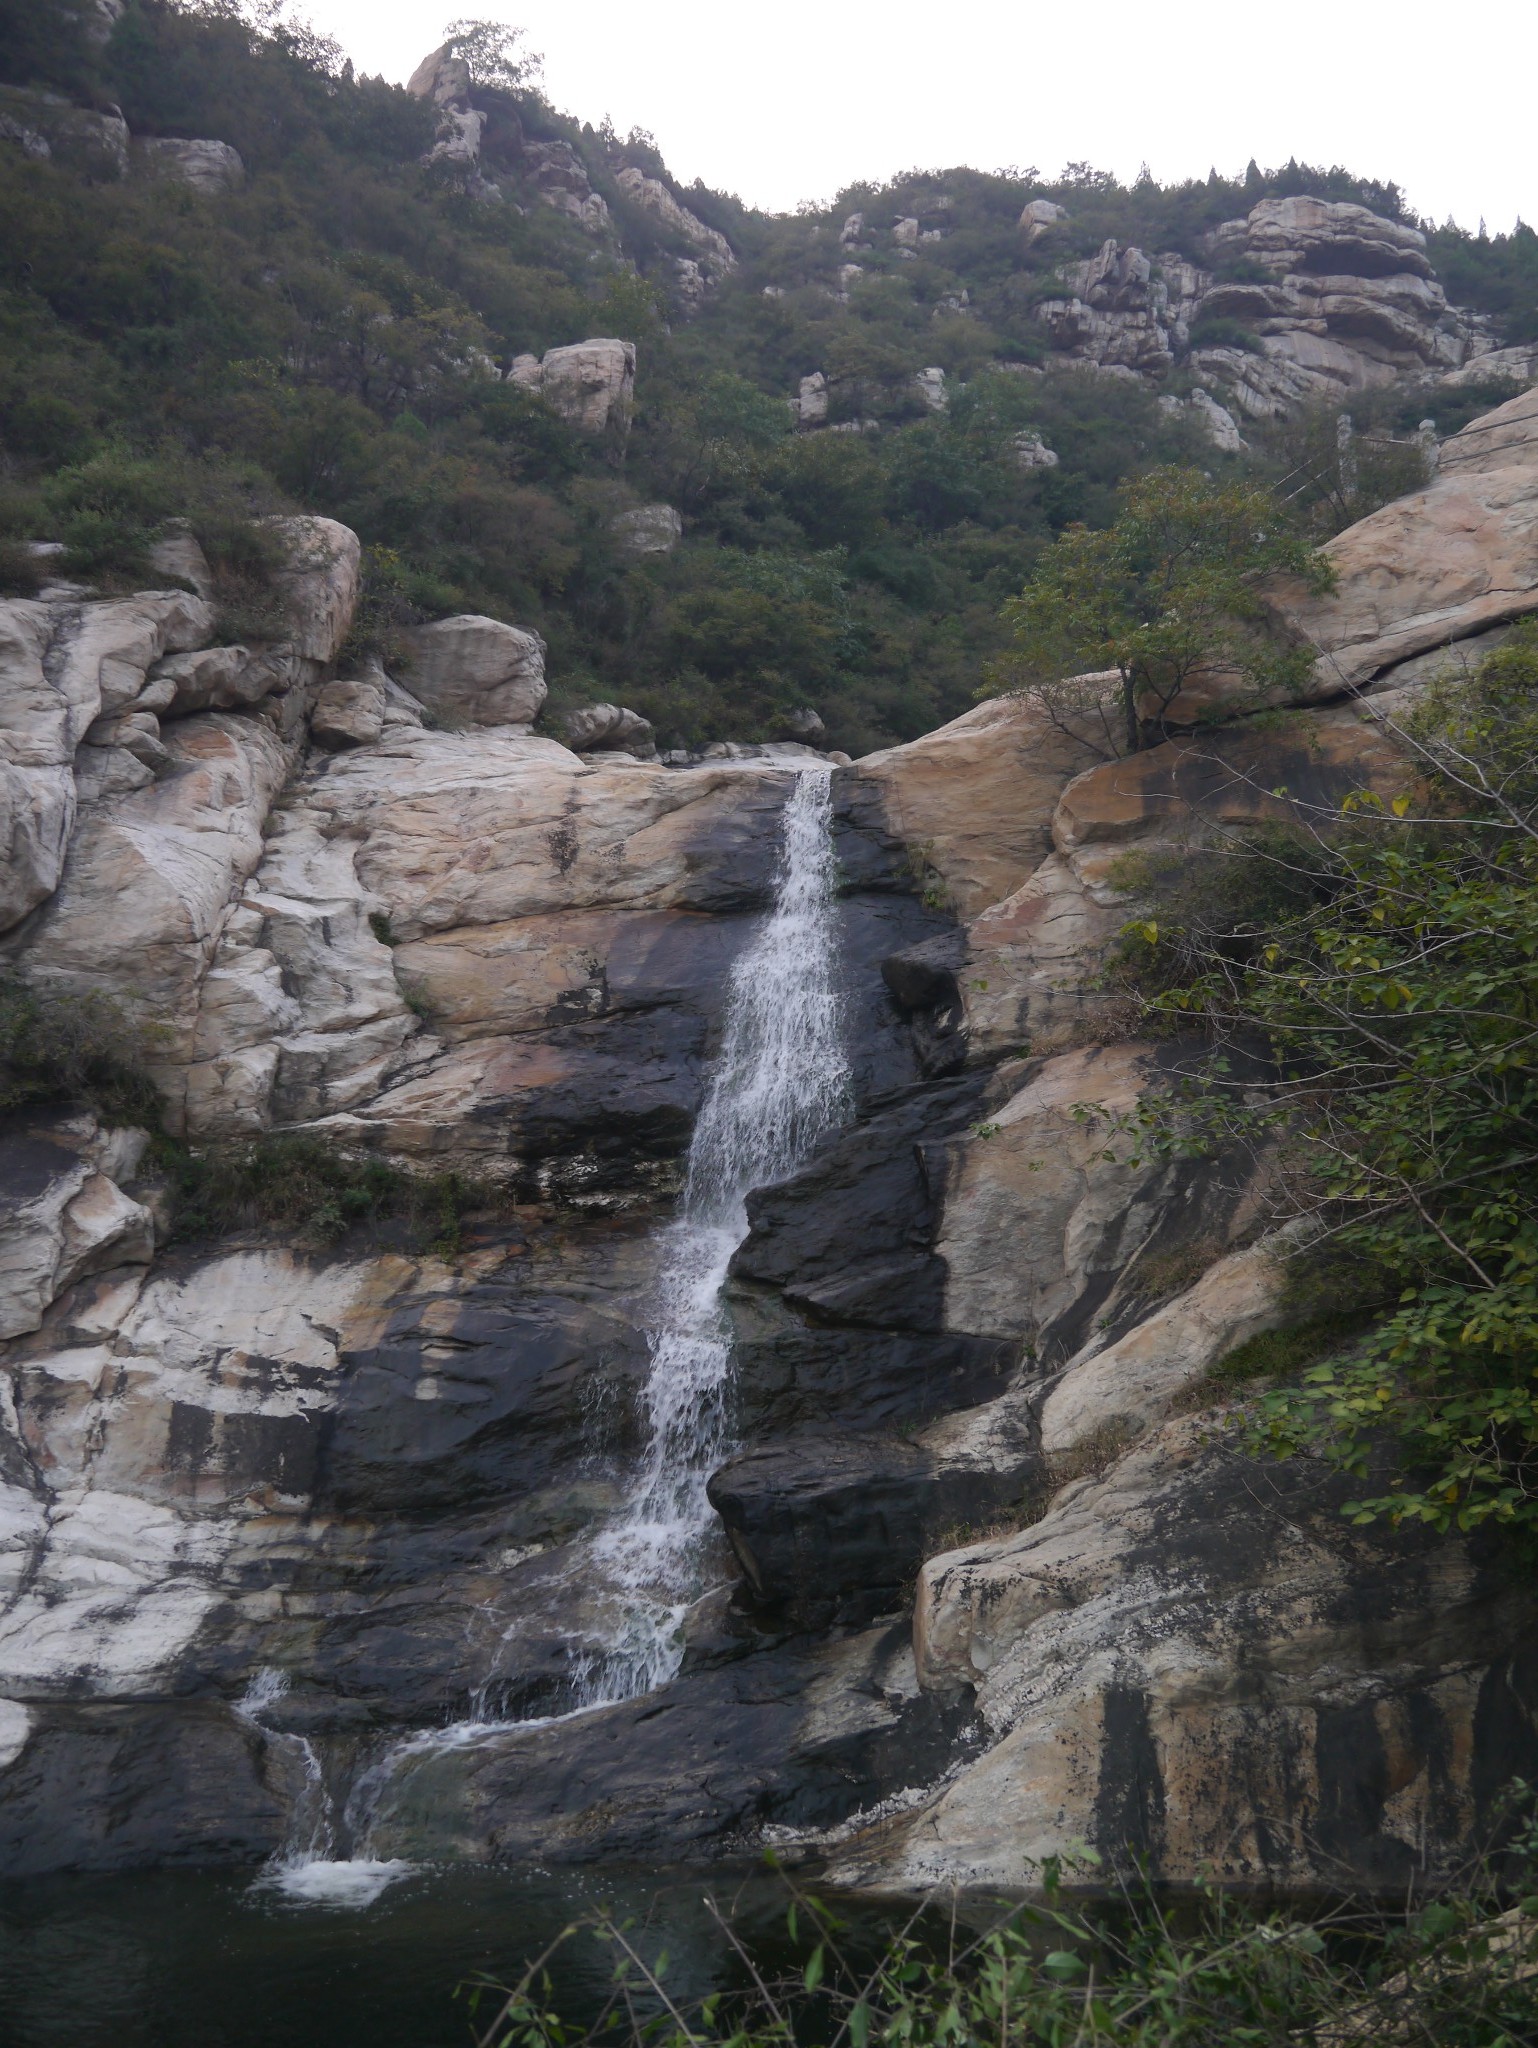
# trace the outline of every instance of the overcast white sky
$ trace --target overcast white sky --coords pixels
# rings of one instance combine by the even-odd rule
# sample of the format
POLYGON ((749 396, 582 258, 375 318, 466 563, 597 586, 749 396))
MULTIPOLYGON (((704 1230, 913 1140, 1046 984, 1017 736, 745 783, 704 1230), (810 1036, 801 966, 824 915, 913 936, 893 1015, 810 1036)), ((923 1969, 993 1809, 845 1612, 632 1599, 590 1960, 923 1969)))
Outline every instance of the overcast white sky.
POLYGON ((700 178, 766 209, 831 198, 842 184, 921 167, 1035 165, 1049 176, 1077 158, 1130 179, 1145 159, 1159 181, 1292 157, 1399 181, 1419 213, 1506 231, 1519 215, 1538 224, 1538 7, 1530 0, 1481 0, 1467 13, 1423 0, 1335 0, 1310 6, 1247 5, 1244 0, 1058 0, 1044 8, 997 0, 824 0, 821 6, 685 0, 295 0, 294 10, 339 41, 360 69, 402 81, 459 13, 517 23, 545 58, 545 88, 555 105, 583 119, 650 128, 678 179, 700 178))

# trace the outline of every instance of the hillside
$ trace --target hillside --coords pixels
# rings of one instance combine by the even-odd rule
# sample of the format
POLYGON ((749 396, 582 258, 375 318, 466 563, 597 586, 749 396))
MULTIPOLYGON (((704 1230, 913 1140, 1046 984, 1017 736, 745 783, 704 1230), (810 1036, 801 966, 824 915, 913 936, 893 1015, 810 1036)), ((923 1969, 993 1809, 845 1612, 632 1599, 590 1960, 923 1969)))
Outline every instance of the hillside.
POLYGON ((1002 640, 996 614, 1048 539, 1074 519, 1106 520, 1117 484, 1152 461, 1193 460, 1286 480, 1283 496, 1325 534, 1419 479, 1423 417, 1445 435, 1521 381, 1538 341, 1538 237, 1421 233, 1392 186, 1297 166, 1173 189, 1123 187, 1080 164, 1054 180, 956 170, 843 193, 831 212, 767 218, 718 193, 674 187, 650 138, 603 133, 556 112, 518 72, 516 47, 426 62, 410 91, 355 77, 336 51, 301 32, 250 28, 236 5, 51 1, 5 9, 0 116, 1 566, 16 591, 37 578, 26 542, 63 541, 68 571, 106 588, 144 578, 148 539, 167 517, 190 516, 238 618, 261 579, 245 516, 293 508, 338 517, 363 538, 369 594, 350 654, 389 649, 396 626, 470 610, 536 629, 548 643, 552 725, 572 704, 620 700, 652 719, 663 747, 803 733, 808 705, 845 752, 915 736, 969 704, 1002 640), (519 361, 599 336, 635 346, 634 383, 578 420, 519 361), (1342 471, 1335 419, 1346 408, 1361 444, 1342 471), (660 528, 625 516, 655 503, 674 508, 660 528))
MULTIPOLYGON (((1191 1895, 1226 1964, 1225 1898, 1457 1900, 1414 1919, 1434 2006, 1498 1979, 1532 2012, 1531 1929, 1485 1943, 1476 1926, 1533 1885, 1538 1747, 1538 366, 1529 231, 1492 241, 1410 222, 1394 189, 1300 168, 1180 188, 949 170, 778 220, 671 181, 652 143, 583 129, 543 103, 505 36, 436 49, 401 90, 235 4, 0 0, 5 534, 0 622, 0 1916, 42 2041, 132 2007, 154 2043, 166 1945, 277 1974, 289 1909, 423 1901, 423 1982, 483 1937, 468 1872, 515 1900, 512 1965, 627 1869, 645 1909, 661 1872, 775 1856, 864 1896, 1149 1884, 1191 1895), (60 1992, 58 1955, 104 1958, 60 1992)), ((1269 2042, 1299 2039, 1292 1918, 1249 1941, 1269 2042)), ((448 2038, 403 2005, 379 2026, 302 2021, 294 2042, 448 2038)), ((1075 1957, 1034 1945, 1020 1969, 1077 1986, 1075 1957)), ((1238 2039, 1232 2009, 1182 2034, 1197 2048, 1238 2039)), ((545 2012, 514 2029, 539 2048, 576 2040, 545 2012)))

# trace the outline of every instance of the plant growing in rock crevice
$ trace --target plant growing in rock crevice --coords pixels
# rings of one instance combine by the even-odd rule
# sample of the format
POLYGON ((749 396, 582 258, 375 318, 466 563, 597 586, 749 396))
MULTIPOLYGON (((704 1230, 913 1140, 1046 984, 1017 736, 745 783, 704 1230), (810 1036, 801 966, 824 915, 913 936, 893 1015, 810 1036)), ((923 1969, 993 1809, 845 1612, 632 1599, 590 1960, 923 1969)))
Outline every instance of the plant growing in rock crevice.
POLYGON ((1162 739, 1168 712, 1187 686, 1203 675, 1227 671, 1254 689, 1296 689, 1311 664, 1308 649, 1283 644, 1269 633, 1262 591, 1266 578, 1286 572, 1316 592, 1330 587, 1331 571, 1266 490, 1246 482, 1215 482, 1199 471, 1161 467, 1127 485, 1116 520, 1102 531, 1072 526, 1041 557, 1027 586, 1004 606, 1003 617, 1014 633, 1014 652, 989 679, 1035 698, 1058 725, 1108 759, 1162 739), (1114 672, 1115 687, 1109 694, 1089 679, 1114 672))
POLYGON ((1496 1523, 1538 1537, 1538 769, 1538 629, 1517 631, 1467 684, 1436 687, 1399 735, 1426 772, 1422 800, 1349 800, 1334 828, 1251 845, 1247 858, 1282 878, 1280 913, 1265 922, 1225 915, 1224 873, 1246 882, 1246 862, 1209 856, 1210 893, 1198 908, 1188 875, 1186 915, 1130 926, 1156 1016, 1204 1028, 1210 1045, 1174 1115, 1150 1111, 1147 1140, 1169 1148, 1237 1134, 1273 1153, 1293 1207, 1317 1214, 1336 1247, 1393 1283, 1386 1318, 1355 1346, 1259 1398, 1255 1444, 1283 1455, 1308 1451, 1366 1479, 1374 1441, 1387 1432, 1399 1445, 1398 1473, 1348 1507, 1356 1520, 1422 1521, 1442 1530, 1496 1523), (1278 1078, 1264 1090, 1240 1074, 1258 1042, 1269 1048, 1278 1078))

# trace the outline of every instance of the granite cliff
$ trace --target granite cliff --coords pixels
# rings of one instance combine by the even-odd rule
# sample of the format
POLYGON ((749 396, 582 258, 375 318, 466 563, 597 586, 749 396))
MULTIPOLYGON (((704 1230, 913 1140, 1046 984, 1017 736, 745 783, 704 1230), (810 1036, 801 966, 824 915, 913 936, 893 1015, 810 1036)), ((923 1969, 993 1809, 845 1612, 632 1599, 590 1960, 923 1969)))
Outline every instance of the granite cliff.
POLYGON ((7 972, 55 1001, 93 993, 154 1024, 146 1055, 172 1137, 207 1154, 281 1132, 481 1190, 456 1243, 361 1223, 319 1251, 274 1228, 168 1243, 165 1168, 147 1133, 70 1108, 16 1110, 5 1127, 0 1434, 0 1867, 13 1872, 272 1854, 325 1788, 334 1853, 463 1858, 680 1857, 800 1841, 855 1883, 1024 1882, 1032 1861, 1076 1841, 1145 1854, 1162 1877, 1388 1886, 1459 1861, 1505 1779, 1533 1771, 1538 1682, 1531 1588, 1480 1541, 1353 1530, 1317 1472, 1249 1457, 1204 1378, 1215 1360, 1284 1317, 1264 1176, 1243 1156, 1123 1162, 1082 1114, 1123 1112, 1165 1084, 1179 1044, 1129 1040, 1097 977, 1104 950, 1135 907, 1118 854, 1406 785, 1396 719, 1433 670, 1538 606, 1538 394, 1526 392, 1447 441, 1434 480, 1337 537, 1333 594, 1275 600, 1318 657, 1305 700, 1261 717, 1211 696, 1152 751, 1104 764, 1024 698, 993 699, 927 736, 843 765, 801 744, 653 760, 638 721, 586 753, 534 733, 546 650, 532 631, 465 616, 408 635, 394 674, 338 663, 357 598, 357 540, 333 521, 282 523, 281 618, 268 640, 224 646, 185 539, 161 589, 108 598, 62 582, 0 607, 7 972), (562 1719, 584 1616, 564 1563, 617 1502, 642 1438, 643 1303, 719 1034, 728 973, 773 895, 781 817, 799 771, 831 768, 849 1117, 792 1178, 754 1193, 726 1293, 735 1331, 734 1452, 711 1477, 716 1563, 683 1626, 683 1665, 662 1691, 562 1719))

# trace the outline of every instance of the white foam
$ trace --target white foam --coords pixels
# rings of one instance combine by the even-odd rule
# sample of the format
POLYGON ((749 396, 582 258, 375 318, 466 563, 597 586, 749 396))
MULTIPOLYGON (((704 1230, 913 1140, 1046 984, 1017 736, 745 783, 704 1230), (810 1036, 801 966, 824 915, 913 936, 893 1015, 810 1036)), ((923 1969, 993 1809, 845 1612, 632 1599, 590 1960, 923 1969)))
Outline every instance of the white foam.
POLYGON ((410 1875, 417 1866, 403 1859, 379 1860, 364 1858, 350 1861, 306 1860, 270 1867, 258 1881, 258 1889, 275 1891, 294 1903, 341 1909, 362 1909, 372 1904, 389 1886, 410 1875))

